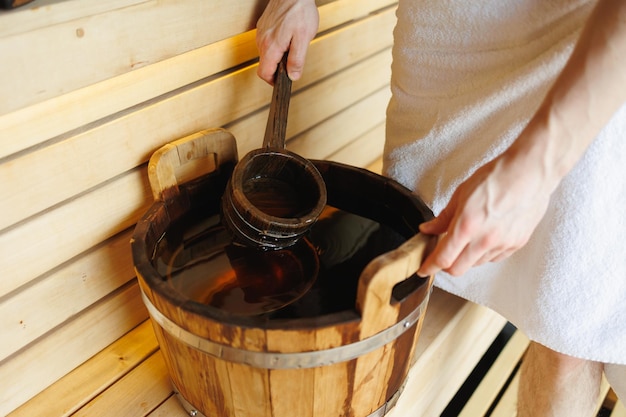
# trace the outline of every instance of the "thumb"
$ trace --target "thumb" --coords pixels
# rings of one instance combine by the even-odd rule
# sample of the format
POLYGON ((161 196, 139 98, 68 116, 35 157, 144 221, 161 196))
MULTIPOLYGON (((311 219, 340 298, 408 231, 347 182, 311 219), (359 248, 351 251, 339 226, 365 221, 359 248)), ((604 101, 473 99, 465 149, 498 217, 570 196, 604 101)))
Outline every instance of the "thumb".
POLYGON ((434 218, 429 221, 420 224, 419 228, 420 232, 427 234, 439 235, 447 231, 451 220, 453 211, 449 204, 438 216, 434 218))

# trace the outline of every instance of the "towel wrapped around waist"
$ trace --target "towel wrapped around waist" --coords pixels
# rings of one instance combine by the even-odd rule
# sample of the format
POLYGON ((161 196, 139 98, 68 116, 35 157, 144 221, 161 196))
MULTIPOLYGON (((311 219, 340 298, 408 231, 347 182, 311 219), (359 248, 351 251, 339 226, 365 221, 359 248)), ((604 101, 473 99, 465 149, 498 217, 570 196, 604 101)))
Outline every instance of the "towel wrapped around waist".
MULTIPOLYGON (((447 203, 456 187, 479 167, 506 149, 528 122, 567 60, 594 3, 580 0, 537 1, 533 0, 460 2, 451 0, 400 0, 393 53, 392 98, 388 108, 384 172, 415 191, 438 214, 447 203)), ((436 286, 497 311, 534 340, 562 353, 606 363, 626 365, 626 225, 624 211, 626 204, 626 106, 622 106, 554 193, 548 211, 526 246, 504 261, 473 268, 465 276, 454 278, 442 273, 437 276, 436 286)))

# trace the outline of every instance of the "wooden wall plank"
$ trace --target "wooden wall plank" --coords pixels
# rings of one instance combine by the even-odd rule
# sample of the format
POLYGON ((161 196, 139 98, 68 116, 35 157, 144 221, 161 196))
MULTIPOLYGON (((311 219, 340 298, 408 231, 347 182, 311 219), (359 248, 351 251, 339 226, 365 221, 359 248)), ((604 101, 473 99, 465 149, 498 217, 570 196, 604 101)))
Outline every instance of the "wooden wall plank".
POLYGON ((73 257, 126 229, 132 226, 151 204, 152 198, 145 169, 132 171, 115 181, 107 183, 88 194, 84 194, 67 204, 53 208, 23 224, 0 233, 0 251, 8 255, 0 260, 0 273, 5 279, 0 280, 0 296, 7 294, 73 257))
MULTIPOLYGON (((297 152, 303 151, 308 157, 312 157, 311 146, 312 142, 319 142, 319 151, 315 153, 320 158, 326 157, 339 146, 344 146, 345 142, 332 143, 335 139, 329 141, 326 136, 312 136, 316 133, 313 128, 321 122, 333 117, 338 112, 346 111, 361 100, 366 98, 373 93, 388 86, 391 56, 388 48, 336 75, 300 92, 292 97, 287 126, 287 148, 297 152), (355 77, 359 77, 360 83, 356 84, 348 82, 355 77), (302 141, 309 145, 308 149, 302 148, 302 141), (308 129, 312 129, 309 135, 305 133, 308 129), (333 100, 324 100, 331 95, 333 100), (301 138, 297 136, 302 133, 306 134, 301 138)), ((261 147, 262 137, 267 119, 267 110, 264 111, 226 125, 225 128, 233 133, 237 139, 237 143, 240 156, 255 148, 261 147)), ((341 115, 334 125, 353 123, 341 115)), ((344 138, 353 138, 358 135, 352 135, 348 129, 344 138)), ((381 104, 375 101, 364 104, 366 105, 381 104)), ((347 112, 348 116, 355 116, 354 112, 347 112)), ((339 132, 338 138, 342 136, 339 132)))
POLYGON ((124 74, 73 91, 4 115, 0 115, 0 158, 36 145, 50 139, 157 97, 250 60, 256 56, 257 52, 254 40, 254 32, 246 32, 124 74))
POLYGON ((60 267, 13 296, 0 301, 0 334, 12 335, 0 344, 0 361, 43 335, 47 332, 128 282, 135 277, 130 246, 130 237, 133 230, 127 230, 98 246, 94 249, 60 267), (45 308, 30 308, 26 306, 45 306, 45 308))
POLYGON ((257 0, 239 0, 234 8, 231 0, 189 0, 184 2, 173 0, 147 2, 69 21, 14 35, 0 38, 0 54, 9 65, 3 66, 3 79, 8 81, 0 84, 0 113, 7 113, 24 107, 133 70, 249 30, 254 28, 264 5, 257 0), (28 80, 28 83, 10 82, 12 80, 28 80))
MULTIPOLYGON (((7 186, 0 189, 0 199, 3 205, 3 214, 0 218, 0 230, 12 224, 75 195, 146 161, 156 148, 169 141, 207 127, 218 127, 258 109, 268 103, 271 89, 256 77, 256 64, 232 74, 204 84, 109 122, 68 139, 0 165, 0 178, 5 179, 7 186)), ((296 90, 330 75, 329 68, 341 69, 358 62, 376 50, 383 50, 391 45, 391 37, 369 35, 367 40, 357 41, 360 37, 381 24, 390 31, 395 18, 391 10, 319 39, 311 45, 310 61, 313 62, 302 81, 296 84, 296 90), (335 53, 325 53, 329 49, 340 51, 335 53), (346 50, 351 51, 346 59, 346 50)), ((294 99, 289 123, 299 110, 294 99)), ((369 78, 389 74, 388 68, 384 74, 371 74, 369 78)), ((348 82, 353 89, 358 90, 358 83, 348 82)), ((311 109, 307 108, 300 112, 305 117, 311 109)), ((337 100, 336 95, 332 95, 332 101, 337 100)))
POLYGON ((140 299, 138 285, 134 284, 125 287, 92 308, 82 313, 64 325, 0 363, 0 379, 3 387, 0 391, 0 415, 5 415, 37 394, 97 353, 104 347, 112 343, 147 318, 147 312, 140 299))
MULTIPOLYGON (((6 114, 0 113, 0 158, 22 150, 125 109, 256 58, 255 31, 249 31, 209 44, 138 69, 72 91, 67 93, 6 114)), ((320 31, 324 31, 370 13, 381 8, 393 6, 394 2, 387 0, 337 0, 329 4, 320 7, 320 31)), ((91 0, 95 6, 110 3, 91 0)), ((57 5, 71 3, 64 2, 57 5)), ((365 32, 372 33, 371 29, 365 32)))
MULTIPOLYGON (((385 120, 385 111, 390 95, 390 88, 386 85, 381 89, 376 91, 359 102, 350 106, 293 138, 288 144, 289 149, 309 159, 323 159, 334 153, 354 139, 363 135, 385 120)), ((377 153, 372 153, 373 157, 377 153)))
POLYGON ((361 167, 367 166, 381 155, 383 150, 385 137, 385 124, 381 123, 357 140, 350 143, 328 157, 328 160, 355 165, 361 167))
POLYGON ((106 12, 146 2, 152 0, 109 0, 105 2, 98 0, 74 0, 66 1, 44 0, 40 0, 21 7, 10 12, 4 11, 0 11, 0 22, 10 20, 10 24, 0 24, 0 37, 5 37, 43 28, 57 24, 106 12))
POLYGON ((72 414, 109 387, 159 349, 157 343, 150 320, 147 320, 101 351, 73 371, 69 373, 10 414, 9 417, 21 417, 44 416, 66 417, 72 414))

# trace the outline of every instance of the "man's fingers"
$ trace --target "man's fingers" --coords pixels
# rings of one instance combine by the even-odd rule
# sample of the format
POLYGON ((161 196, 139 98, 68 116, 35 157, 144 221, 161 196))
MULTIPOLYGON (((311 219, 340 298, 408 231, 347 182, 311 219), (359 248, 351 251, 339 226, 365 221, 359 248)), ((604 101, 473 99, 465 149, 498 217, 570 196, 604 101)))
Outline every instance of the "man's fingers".
POLYGON ((475 246, 468 244, 461 252, 454 261, 448 268, 443 268, 444 271, 454 276, 459 276, 464 274, 468 270, 475 265, 479 265, 484 257, 483 253, 476 250, 475 246))
POLYGON ((289 51, 287 63, 287 71, 289 78, 293 81, 300 79, 304 68, 309 41, 305 40, 299 42, 294 38, 291 43, 285 48, 278 47, 276 43, 270 44, 264 52, 260 53, 259 68, 258 66, 257 73, 260 78, 273 85, 274 76, 279 62, 286 51, 289 51))
POLYGON ((423 276, 428 276, 436 273, 442 270, 447 270, 453 266, 459 256, 466 247, 468 242, 459 240, 452 234, 447 233, 442 235, 433 251, 425 260, 418 271, 418 275, 423 276))
POLYGON ((427 234, 434 234, 439 235, 445 233, 448 229, 451 221, 453 217, 454 211, 450 203, 446 208, 444 208, 438 216, 431 220, 427 222, 420 224, 419 228, 420 232, 427 234))
POLYGON ((276 72, 279 63, 285 51, 281 51, 282 48, 271 46, 265 52, 260 55, 259 65, 257 69, 257 75, 262 79, 272 85, 274 81, 274 75, 276 72))
POLYGON ((287 64, 287 72, 289 77, 293 82, 301 78, 305 62, 306 55, 309 43, 309 41, 303 42, 299 42, 294 38, 289 49, 289 54, 287 64))

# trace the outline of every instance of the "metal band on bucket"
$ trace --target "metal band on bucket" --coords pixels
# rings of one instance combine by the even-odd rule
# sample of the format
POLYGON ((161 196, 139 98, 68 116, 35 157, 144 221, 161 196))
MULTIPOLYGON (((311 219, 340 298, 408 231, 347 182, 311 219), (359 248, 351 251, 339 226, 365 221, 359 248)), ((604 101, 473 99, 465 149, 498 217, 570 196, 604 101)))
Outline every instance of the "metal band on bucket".
MULTIPOLYGON (((395 392, 389 400, 380 407, 366 417, 382 417, 386 415, 396 404, 400 396, 403 391, 406 384, 406 380, 401 387, 395 392)), ((180 390, 172 380, 172 384, 174 388, 175 394, 178 400, 190 417, 207 417, 198 410, 198 408, 189 403, 180 392, 180 390)))
POLYGON ((182 328, 159 311, 141 290, 142 298, 152 319, 172 336, 191 347, 209 355, 232 362, 246 364, 254 367, 268 369, 295 369, 319 367, 352 360, 377 349, 396 339, 411 327, 415 325, 424 312, 429 298, 429 291, 420 305, 401 321, 374 335, 362 340, 349 344, 327 349, 312 351, 289 353, 251 351, 217 343, 194 334, 182 328))

